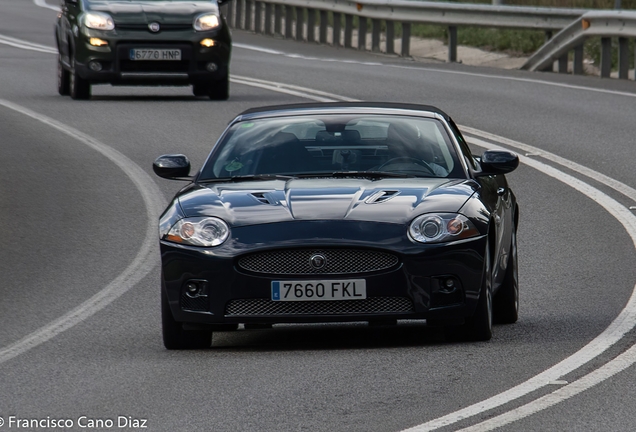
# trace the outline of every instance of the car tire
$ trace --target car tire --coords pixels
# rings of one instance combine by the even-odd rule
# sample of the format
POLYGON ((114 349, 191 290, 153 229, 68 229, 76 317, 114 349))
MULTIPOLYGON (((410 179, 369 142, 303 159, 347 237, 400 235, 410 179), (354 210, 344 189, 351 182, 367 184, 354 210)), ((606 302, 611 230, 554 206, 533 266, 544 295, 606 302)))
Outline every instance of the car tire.
POLYGON ((90 99, 91 95, 91 86, 88 80, 82 78, 77 74, 74 59, 73 61, 73 68, 70 73, 70 82, 69 86, 70 94, 71 98, 75 100, 85 100, 90 99))
POLYGON ((180 322, 175 321, 170 308, 166 294, 163 288, 161 290, 161 300, 162 330, 163 340, 165 348, 170 350, 193 349, 200 349, 209 348, 211 344, 212 332, 207 330, 185 331, 180 322))
POLYGON ((494 297, 494 318, 497 323, 508 324, 514 323, 518 320, 519 300, 518 269, 518 263, 516 227, 513 227, 510 252, 505 275, 501 286, 494 297))
POLYGON ((208 97, 209 95, 209 86, 208 86, 204 84, 193 84, 192 88, 193 94, 196 97, 208 97))
POLYGON ((452 340, 488 341, 492 338, 493 314, 492 281, 492 274, 489 247, 487 245, 486 250, 482 284, 478 303, 474 315, 466 319, 464 324, 460 326, 453 326, 445 328, 445 338, 452 340))
POLYGON ((62 63, 61 59, 61 55, 58 54, 57 77, 57 81, 58 93, 63 96, 68 96, 70 93, 70 75, 69 71, 65 69, 62 63))
POLYGON ((220 80, 215 81, 208 89, 208 95, 211 100, 227 100, 229 97, 229 76, 227 76, 220 80))

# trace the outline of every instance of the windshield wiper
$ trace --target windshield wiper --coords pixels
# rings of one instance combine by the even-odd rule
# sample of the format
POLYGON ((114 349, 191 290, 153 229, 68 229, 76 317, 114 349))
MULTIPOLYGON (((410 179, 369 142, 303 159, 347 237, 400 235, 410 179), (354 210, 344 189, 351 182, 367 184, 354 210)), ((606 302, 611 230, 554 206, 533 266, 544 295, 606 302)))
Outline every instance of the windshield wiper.
POLYGON ((214 182, 235 182, 255 180, 290 180, 298 177, 288 175, 268 174, 254 174, 252 175, 245 175, 228 177, 220 178, 213 178, 205 179, 200 181, 201 183, 214 182))
POLYGON ((360 177, 377 179, 386 178, 415 178, 416 176, 408 174, 392 172, 378 171, 339 171, 331 173, 331 176, 335 178, 356 177, 360 177))

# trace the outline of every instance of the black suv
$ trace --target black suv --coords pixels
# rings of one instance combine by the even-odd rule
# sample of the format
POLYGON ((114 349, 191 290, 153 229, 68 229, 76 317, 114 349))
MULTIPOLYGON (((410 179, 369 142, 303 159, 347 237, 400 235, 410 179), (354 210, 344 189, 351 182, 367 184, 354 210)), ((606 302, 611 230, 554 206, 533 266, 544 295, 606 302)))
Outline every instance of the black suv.
POLYGON ((228 0, 135 0, 61 0, 61 9, 56 25, 56 40, 59 53, 58 64, 58 90, 61 95, 70 95, 74 99, 90 99, 92 84, 177 86, 193 85, 194 96, 207 96, 215 100, 226 100, 229 95, 229 66, 231 50, 231 36, 227 25, 219 10, 219 5, 228 0))

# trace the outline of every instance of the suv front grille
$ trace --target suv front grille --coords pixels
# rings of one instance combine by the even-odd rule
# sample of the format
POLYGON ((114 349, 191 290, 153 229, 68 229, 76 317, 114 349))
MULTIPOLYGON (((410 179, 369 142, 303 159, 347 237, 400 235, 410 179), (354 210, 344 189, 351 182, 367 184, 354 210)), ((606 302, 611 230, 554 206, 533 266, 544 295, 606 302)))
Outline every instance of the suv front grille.
POLYGON ((238 265, 241 269, 258 273, 285 275, 344 274, 363 273, 385 270, 396 266, 399 261, 397 257, 389 253, 370 250, 342 249, 301 249, 297 250, 280 250, 263 252, 247 255, 239 259, 238 265), (312 264, 312 257, 317 255, 324 257, 324 266, 317 268, 312 264))
POLYGON ((239 316, 266 316, 309 315, 333 315, 356 314, 401 313, 413 312, 413 306, 410 299, 402 297, 374 297, 361 300, 337 301, 308 301, 288 302, 272 301, 268 299, 248 299, 234 300, 228 303, 226 307, 225 315, 230 317, 239 316))

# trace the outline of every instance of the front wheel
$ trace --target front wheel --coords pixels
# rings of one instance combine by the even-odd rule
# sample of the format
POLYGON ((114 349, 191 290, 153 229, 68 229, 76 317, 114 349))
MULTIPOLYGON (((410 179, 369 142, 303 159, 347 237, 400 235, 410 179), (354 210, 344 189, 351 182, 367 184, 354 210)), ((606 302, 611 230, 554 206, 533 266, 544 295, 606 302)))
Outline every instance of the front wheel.
POLYGON ((513 227, 511 238, 511 246, 505 275, 502 284, 494 298, 494 314, 496 322, 504 324, 510 324, 514 323, 518 320, 519 302, 518 265, 517 241, 516 234, 516 227, 513 227))
POLYGON ((229 97, 229 75, 224 78, 216 81, 211 84, 209 88, 208 94, 211 100, 227 100, 229 97))
POLYGON ((88 80, 84 79, 78 75, 76 69, 74 60, 72 61, 73 67, 70 73, 70 95, 72 99, 77 100, 85 100, 90 99, 91 95, 91 86, 88 80))
POLYGON ((70 94, 70 75, 69 71, 65 69, 62 63, 61 59, 61 55, 58 54, 57 75, 57 81, 58 93, 63 96, 66 96, 70 94))
POLYGON ((207 330, 187 331, 184 330, 181 323, 174 320, 168 301, 167 296, 162 287, 161 294, 162 335, 165 348, 170 350, 193 349, 200 349, 209 348, 211 344, 212 332, 207 330))
POLYGON ((465 323, 458 327, 447 327, 444 332, 449 339, 458 339, 474 341, 487 341, 492 338, 493 314, 492 281, 492 275, 489 246, 486 246, 486 251, 482 283, 479 300, 474 315, 466 319, 465 323))

